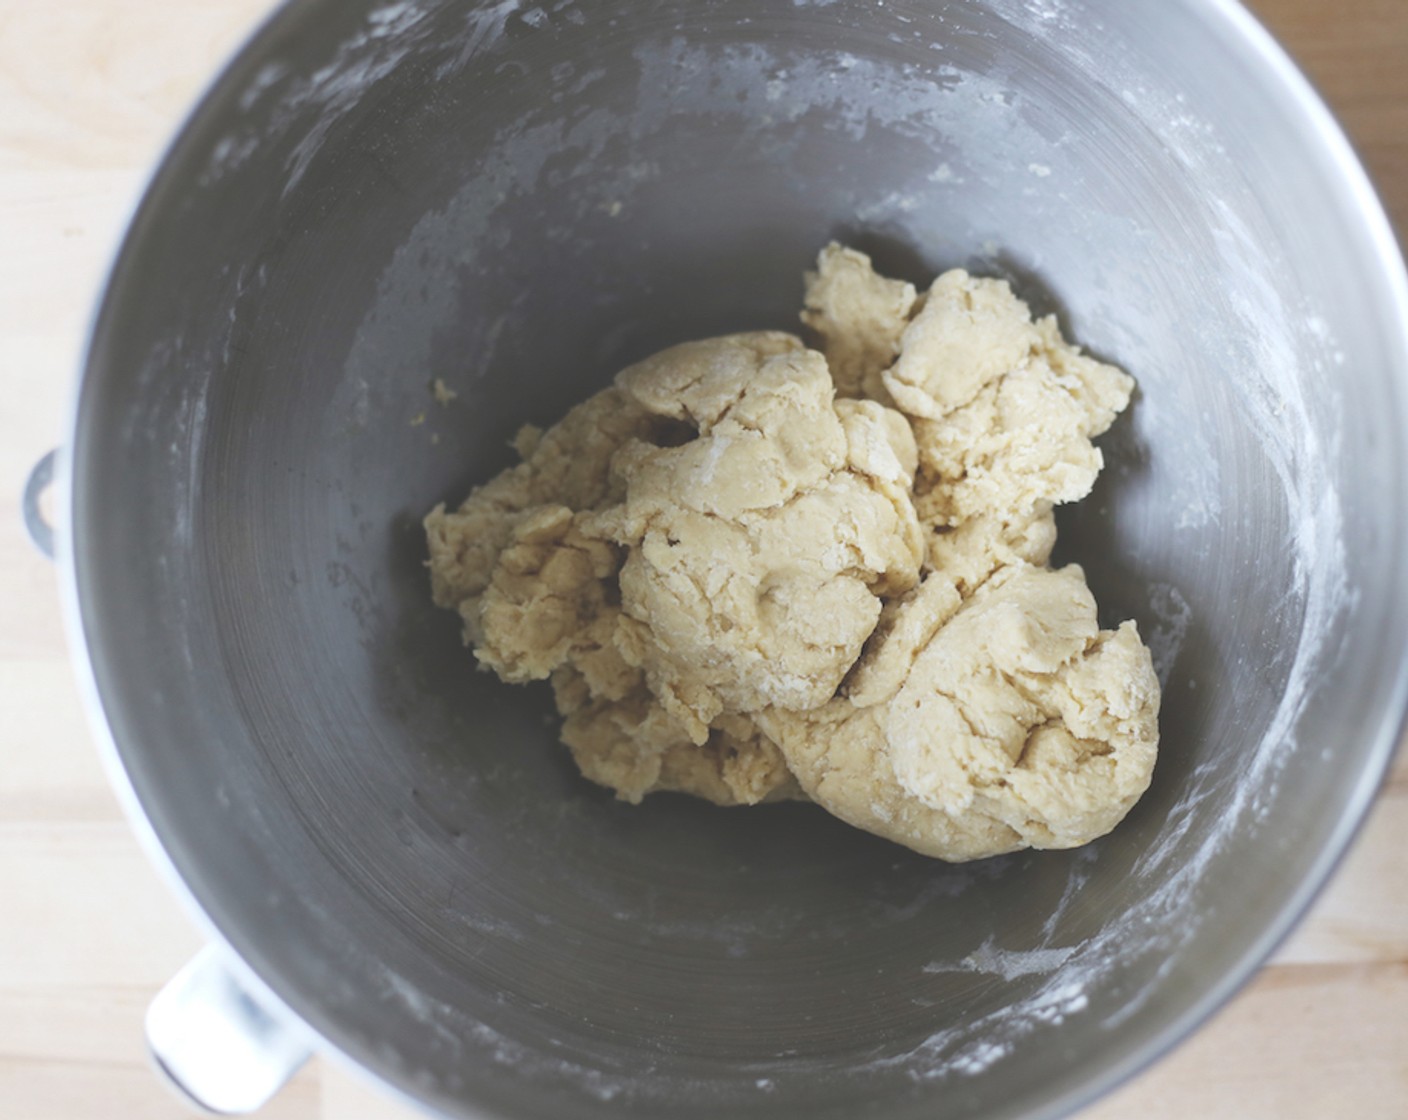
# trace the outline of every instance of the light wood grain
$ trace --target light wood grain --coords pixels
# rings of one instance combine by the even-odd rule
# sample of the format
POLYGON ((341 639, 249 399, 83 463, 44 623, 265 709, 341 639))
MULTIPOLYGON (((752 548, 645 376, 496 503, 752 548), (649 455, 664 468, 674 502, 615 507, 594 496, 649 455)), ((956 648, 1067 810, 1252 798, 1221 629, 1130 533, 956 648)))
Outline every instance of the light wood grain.
MULTIPOLYGON (((265 0, 0 0, 0 368, 6 404, 0 411, 0 824, 0 1116, 20 1120, 159 1120, 187 1115, 146 1065, 139 1026, 148 999, 197 947, 199 938, 148 864, 122 821, 85 729, 64 648, 53 571, 21 535, 17 499, 24 474, 57 441, 92 297, 136 190, 193 96, 265 11, 265 0)), ((1085 1114, 1081 1120, 1307 1120, 1408 1115, 1408 764, 1402 757, 1351 857, 1302 927, 1252 985, 1188 1043, 1085 1114)), ((1401 0, 1259 0, 1258 11, 1303 63, 1355 138, 1401 229, 1408 228, 1408 4, 1401 0)), ((334 1064, 315 1061, 263 1115, 269 1119, 407 1120, 413 1113, 334 1064)))

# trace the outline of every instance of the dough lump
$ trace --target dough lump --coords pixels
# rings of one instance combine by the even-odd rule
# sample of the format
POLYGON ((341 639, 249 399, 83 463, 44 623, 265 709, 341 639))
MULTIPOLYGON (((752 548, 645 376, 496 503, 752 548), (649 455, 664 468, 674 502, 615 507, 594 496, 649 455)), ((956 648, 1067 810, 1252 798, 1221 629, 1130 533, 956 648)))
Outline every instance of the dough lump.
POLYGON ((829 700, 856 659, 880 616, 883 595, 903 593, 916 583, 924 545, 909 493, 916 454, 908 427, 874 403, 850 402, 838 407, 825 359, 788 334, 736 335, 677 346, 621 373, 617 385, 643 408, 689 424, 698 434, 677 446, 661 447, 638 441, 624 446, 615 463, 626 489, 623 503, 592 520, 590 528, 627 549, 619 580, 623 617, 617 644, 629 662, 644 669, 649 688, 701 745, 716 717, 765 709, 808 710, 829 700))
POLYGON ((580 531, 583 519, 623 497, 623 487, 610 466, 627 440, 668 443, 684 436, 683 427, 635 405, 631 398, 613 386, 586 400, 545 432, 526 426, 513 442, 523 462, 474 490, 455 512, 438 505, 425 519, 434 602, 459 612, 479 666, 513 683, 550 679, 564 723, 563 736, 583 774, 633 802, 656 790, 672 789, 726 805, 804 797, 773 744, 740 725, 730 725, 699 748, 645 687, 642 671, 626 662, 615 645, 621 618, 618 578, 622 557, 615 545, 580 531))
POLYGON ((918 296, 913 285, 877 275, 868 256, 833 243, 820 252, 816 271, 806 273, 805 305, 800 319, 818 335, 839 396, 866 398, 892 404, 881 377, 899 355, 901 338, 917 305, 918 296))
POLYGON ((1087 843, 1115 827, 1147 786, 1156 750, 1157 680, 1132 622, 1111 633, 1098 630, 1093 601, 1077 566, 1054 571, 1022 564, 1005 569, 965 602, 922 648, 891 700, 862 707, 846 696, 808 713, 771 712, 757 717, 760 725, 778 744, 805 792, 846 822, 927 854, 957 862, 1025 848, 1067 848, 1087 843))
POLYGON ((438 505, 426 518, 433 599, 459 612, 479 666, 511 682, 551 679, 565 742, 582 774, 632 803, 655 791, 680 791, 726 806, 805 798, 854 825, 940 859, 967 860, 1029 847, 1064 849, 1113 829, 1149 784, 1157 750, 1158 683, 1134 623, 1102 631, 1080 567, 1049 568, 1056 505, 1085 496, 1103 463, 1093 441, 1128 404, 1133 380, 1067 343, 1053 317, 1035 320, 1005 282, 950 270, 924 291, 877 274, 866 255, 832 243, 807 275, 802 319, 821 349, 783 331, 756 332, 685 343, 638 362, 548 430, 524 429, 515 442, 523 462, 477 488, 455 512, 438 505))

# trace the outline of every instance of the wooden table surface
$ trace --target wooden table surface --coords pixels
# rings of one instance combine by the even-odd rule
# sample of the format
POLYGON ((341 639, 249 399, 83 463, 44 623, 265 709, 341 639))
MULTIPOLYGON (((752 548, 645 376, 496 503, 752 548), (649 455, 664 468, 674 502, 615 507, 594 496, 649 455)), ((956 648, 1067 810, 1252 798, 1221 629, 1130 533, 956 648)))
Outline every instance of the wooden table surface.
MULTIPOLYGON (((199 947, 200 939, 137 848, 106 784, 82 718, 61 632, 54 572, 22 536, 17 496, 30 465, 57 443, 94 289, 134 195, 189 102, 267 7, 266 0, 0 0, 0 577, 0 1011, 0 1116, 12 1120, 150 1120, 187 1115, 147 1068, 141 1033, 142 1011, 157 988, 199 947)), ((1084 1114, 1080 1120, 1308 1120, 1408 1116, 1408 757, 1402 756, 1349 860, 1299 931, 1239 997, 1171 1056, 1084 1114)), ((1257 10, 1313 76, 1359 146, 1401 230, 1408 229, 1408 0, 1258 0, 1257 10)), ((404 1120, 412 1114, 340 1068, 315 1060, 261 1116, 339 1120, 404 1120)))

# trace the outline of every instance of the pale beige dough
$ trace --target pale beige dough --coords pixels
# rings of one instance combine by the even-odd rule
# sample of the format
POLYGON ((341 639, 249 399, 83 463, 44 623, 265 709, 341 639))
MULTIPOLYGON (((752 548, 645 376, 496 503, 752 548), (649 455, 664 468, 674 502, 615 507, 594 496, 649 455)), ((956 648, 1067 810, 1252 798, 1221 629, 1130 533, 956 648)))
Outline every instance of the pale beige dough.
POLYGON ((1093 601, 1078 567, 1054 571, 1018 563, 982 585, 925 642, 892 698, 862 707, 846 697, 804 714, 773 710, 754 718, 777 743, 803 790, 819 804, 847 822, 930 855, 955 862, 1026 848, 1068 848, 1086 843, 1114 828, 1149 784, 1156 750, 1159 690, 1148 652, 1130 622, 1115 631, 1099 631, 1093 601))
POLYGON ((1073 565, 1057 571, 1016 563, 982 585, 920 653, 888 710, 887 739, 898 784, 925 805, 956 817, 982 815, 1004 824, 1034 848, 1065 848, 1083 844, 1111 830, 1148 786, 1156 750, 1159 689, 1148 651, 1139 641, 1133 622, 1113 632, 1098 629, 1096 606, 1079 568, 1073 565))
POLYGON ((1103 463, 1093 441, 1129 403, 1132 379, 1065 342, 1053 318, 1034 320, 1005 282, 946 272, 925 293, 875 273, 867 256, 832 243, 806 278, 804 319, 825 353, 784 332, 757 332, 682 344, 636 364, 546 432, 526 428, 515 443, 524 462, 477 489, 455 513, 438 506, 426 519, 434 600, 459 611, 479 665, 512 682, 551 678, 567 745, 583 774, 632 803, 657 790, 678 790, 727 806, 805 797, 850 823, 938 858, 961 861, 1023 848, 1081 845, 1115 826, 1149 783, 1157 747, 1158 683, 1133 623, 1102 632, 1080 568, 1047 568, 1055 537, 1054 506, 1086 495, 1103 463))
POLYGON ((477 489, 453 513, 438 505, 425 519, 435 603, 459 611, 479 665, 512 682, 552 678, 565 723, 563 735, 584 775, 634 802, 654 790, 673 789, 723 804, 747 804, 802 795, 773 745, 733 724, 698 748, 645 688, 642 673, 618 653, 620 549, 602 539, 585 537, 578 526, 585 515, 623 496, 624 488, 611 472, 612 459, 628 439, 672 441, 687 434, 683 427, 637 407, 628 396, 611 387, 582 403, 546 432, 526 427, 514 442, 523 461, 477 489))
POLYGON ((624 617, 618 645, 628 661, 643 668, 650 690, 702 745, 718 716, 770 709, 807 710, 830 700, 876 625, 884 595, 903 593, 916 583, 924 544, 909 495, 916 452, 904 419, 872 403, 846 402, 838 408, 824 358, 787 335, 728 336, 673 348, 621 373, 617 385, 643 407, 692 424, 699 434, 676 447, 629 443, 616 458, 616 470, 625 482, 625 501, 587 524, 627 549, 619 580, 624 617))
POLYGON ((613 496, 610 468, 614 454, 627 439, 667 437, 667 423, 636 406, 624 393, 610 387, 571 409, 563 419, 545 432, 529 427, 521 431, 514 443, 523 461, 477 488, 453 513, 438 505, 425 519, 433 596, 437 605, 459 610, 465 619, 469 639, 476 643, 482 636, 478 607, 503 551, 512 538, 515 527, 543 506, 560 506, 572 511, 593 510, 613 496))
POLYGON ((1037 332, 1026 305, 1014 296, 1005 280, 974 278, 960 268, 942 274, 929 289, 923 307, 903 329, 896 362, 882 374, 882 382, 900 409, 914 417, 940 419, 973 399, 983 387, 1023 366, 1037 343, 1037 332))
POLYGON ((908 594, 887 600, 876 629, 847 681, 844 690, 854 705, 867 706, 887 702, 899 691, 916 658, 965 601, 997 571, 1011 564, 1045 565, 1056 538, 1053 510, 1047 505, 1020 515, 995 514, 972 519, 956 528, 931 535, 922 583, 908 594))
POLYGON ((939 416, 913 417, 921 464, 916 505, 927 524, 954 525, 995 510, 1024 512, 1042 503, 1057 504, 1078 500, 1088 493, 1104 462, 1091 440, 1106 430, 1129 401, 1134 382, 1121 369, 1090 359, 1063 341, 1054 319, 1045 317, 1033 326, 1034 343, 1014 368, 985 382, 972 397, 939 416))
POLYGON ((802 322, 817 333, 840 397, 864 397, 887 404, 892 404, 881 377, 894 362, 900 351, 900 341, 919 300, 914 285, 877 275, 867 255, 832 242, 819 254, 816 271, 806 273, 802 322))
POLYGON ((806 798, 777 748, 746 716, 721 716, 703 744, 694 743, 642 685, 615 700, 591 697, 588 688, 567 669, 554 678, 555 696, 564 719, 562 737, 584 777, 615 791, 621 799, 636 804, 648 793, 667 791, 688 793, 723 806, 806 798))
POLYGON ((1008 853, 1024 846, 1018 833, 982 813, 954 815, 928 806, 898 783, 887 738, 885 707, 857 708, 845 699, 837 699, 806 713, 765 713, 757 716, 760 728, 776 742, 801 787, 815 802, 846 823, 924 854, 955 862, 1008 853))

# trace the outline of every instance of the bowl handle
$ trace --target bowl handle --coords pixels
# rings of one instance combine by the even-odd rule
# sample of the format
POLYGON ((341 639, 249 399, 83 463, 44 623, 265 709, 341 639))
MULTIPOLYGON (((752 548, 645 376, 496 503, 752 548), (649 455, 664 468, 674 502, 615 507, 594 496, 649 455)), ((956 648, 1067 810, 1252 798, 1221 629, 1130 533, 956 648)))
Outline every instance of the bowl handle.
POLYGON ((54 530, 45 517, 41 507, 41 498, 52 482, 57 451, 51 450, 37 462, 27 479, 22 498, 21 508, 26 530, 35 546, 50 559, 54 559, 54 530))
POLYGON ((177 1091, 197 1107, 219 1114, 245 1114, 266 1104, 312 1054, 302 1031, 268 1012, 231 972, 217 948, 207 946, 156 995, 144 1019, 147 1043, 155 1065, 177 1091))

